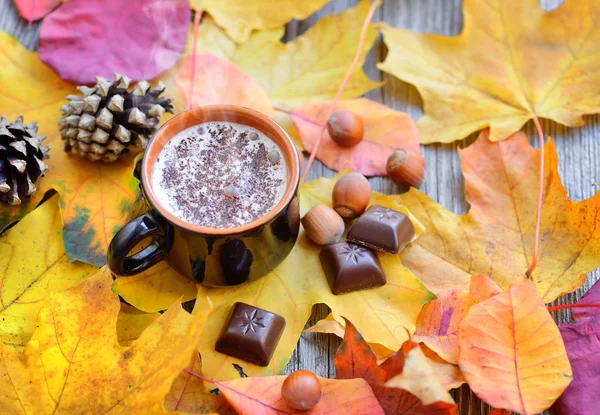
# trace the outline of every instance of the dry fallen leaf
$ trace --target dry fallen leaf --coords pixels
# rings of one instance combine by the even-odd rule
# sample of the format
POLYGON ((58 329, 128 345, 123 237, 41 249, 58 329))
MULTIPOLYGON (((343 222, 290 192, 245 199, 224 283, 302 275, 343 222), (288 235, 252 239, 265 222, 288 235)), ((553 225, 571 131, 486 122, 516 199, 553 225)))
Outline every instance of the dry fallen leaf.
POLYGON ((600 402, 600 395, 598 391, 600 387, 600 375, 597 370, 600 365, 600 312, 592 317, 584 317, 571 324, 561 324, 559 327, 573 371, 573 381, 558 399, 554 407, 559 414, 564 415, 576 414, 581 415, 593 415, 597 413, 600 402))
POLYGON ((0 339, 5 346, 14 348, 21 353, 34 330, 38 313, 49 292, 69 288, 97 271, 97 267, 77 262, 69 264, 62 242, 62 226, 58 204, 58 196, 54 196, 28 215, 23 220, 0 236, 0 339))
POLYGON ((111 77, 114 72, 122 73, 136 81, 154 78, 175 65, 185 47, 191 13, 188 0, 128 0, 125 4, 120 0, 105 0, 100 2, 88 1, 69 1, 47 16, 42 22, 38 50, 40 59, 54 69, 62 79, 81 84, 94 84, 96 76, 111 77))
MULTIPOLYGON (((539 151, 531 148, 524 133, 518 133, 505 141, 493 143, 488 138, 484 131, 475 143, 459 153, 465 179, 466 202, 472 207, 466 215, 457 215, 443 208, 415 188, 395 199, 407 206, 428 230, 401 254, 402 262, 417 275, 430 290, 436 293, 451 289, 467 290, 472 274, 487 274, 503 289, 514 283, 521 283, 528 280, 525 274, 532 256, 539 181, 539 151)), ((570 200, 558 174, 558 161, 554 143, 550 140, 546 145, 544 191, 540 233, 541 237, 538 264, 532 276, 536 287, 545 302, 550 302, 564 293, 573 291, 585 281, 586 273, 600 266, 600 195, 576 202, 570 200)))
POLYGON ((58 133, 59 106, 65 103, 65 95, 77 92, 72 84, 62 81, 31 52, 22 47, 15 39, 0 30, 0 65, 2 72, 0 83, 0 113, 6 115, 9 120, 14 120, 19 115, 24 115, 26 124, 37 120, 41 134, 49 136, 45 144, 51 146, 47 163, 50 169, 39 181, 38 192, 32 200, 17 207, 0 209, 0 229, 17 220, 34 208, 47 190, 54 189, 60 193, 60 206, 64 225, 63 234, 64 245, 69 261, 78 260, 101 266, 106 263, 106 251, 113 234, 124 224, 138 193, 137 181, 132 176, 133 165, 131 157, 125 157, 113 164, 97 163, 69 156, 63 150, 63 144, 58 133))
POLYGON ((492 406, 518 412, 522 414, 534 414, 544 411, 558 398, 572 380, 572 372, 563 342, 558 328, 546 308, 533 283, 529 283, 511 285, 508 290, 471 307, 469 311, 460 324, 458 339, 460 349, 459 366, 470 387, 477 396, 492 406))
MULTIPOLYGON (((226 288, 200 288, 200 295, 208 295, 216 308, 207 322, 199 348, 203 359, 203 370, 207 377, 217 380, 237 378, 238 374, 231 363, 240 364, 249 376, 281 373, 292 353, 303 328, 311 313, 313 304, 327 303, 335 316, 343 315, 353 321, 369 342, 381 344, 391 350, 397 350, 408 337, 406 330, 413 331, 417 315, 421 307, 433 297, 412 274, 403 267, 397 255, 383 254, 379 256, 387 277, 387 283, 384 287, 337 296, 332 295, 318 258, 319 247, 310 242, 302 232, 295 247, 288 258, 273 272, 257 282, 226 288), (237 301, 244 302, 282 315, 286 318, 287 325, 270 365, 262 368, 216 352, 214 348, 216 340, 228 318, 232 304, 237 301)), ((161 298, 177 298, 177 292, 162 292, 160 287, 171 287, 171 280, 178 281, 183 278, 163 264, 160 271, 148 271, 153 273, 151 278, 144 276, 117 278, 114 290, 128 302, 145 311, 157 311, 166 301, 161 298)), ((304 213, 317 202, 331 205, 331 194, 336 178, 315 180, 303 185, 300 192, 301 212, 304 213)), ((397 209, 404 209, 388 196, 372 193, 371 203, 384 205, 397 209)), ((186 285, 180 293, 189 293, 190 289, 186 285)), ((417 232, 421 234, 421 229, 417 223, 417 232)))
POLYGON ((31 21, 39 20, 51 11, 61 3, 61 0, 13 0, 13 4, 14 3, 20 16, 25 19, 31 21))
MULTIPOLYGON (((210 54, 196 54, 194 85, 191 107, 224 104, 238 105, 254 109, 272 117, 274 111, 267 95, 254 79, 242 72, 235 64, 224 59, 210 54)), ((181 63, 175 77, 175 82, 184 96, 189 93, 192 78, 193 56, 188 56, 181 63)))
POLYGON ((449 142, 461 139, 487 126, 491 128, 491 141, 503 140, 518 130, 533 117, 552 119, 569 127, 583 126, 582 115, 596 113, 600 110, 600 78, 598 68, 597 40, 600 30, 595 17, 600 11, 600 3, 568 0, 554 11, 546 12, 542 9, 539 0, 509 0, 490 2, 475 0, 464 0, 464 30, 459 36, 449 37, 432 34, 421 34, 380 24, 389 53, 385 61, 378 65, 380 69, 416 86, 424 101, 425 116, 418 121, 422 143, 449 142))
MULTIPOLYGON (((321 100, 333 99, 355 55, 362 24, 368 12, 370 0, 362 0, 356 7, 348 9, 338 14, 327 16, 320 19, 302 35, 287 43, 280 42, 284 32, 284 28, 255 32, 246 43, 239 45, 232 43, 225 33, 217 27, 212 19, 206 17, 199 27, 197 53, 208 53, 225 58, 236 64, 242 71, 257 81, 267 94, 275 106, 293 108, 309 100, 321 100)), ((341 97, 347 99, 360 96, 372 89, 379 87, 381 83, 371 81, 362 70, 356 70, 352 75, 341 97)), ((368 31, 360 59, 360 66, 377 36, 376 30, 371 26, 368 31)), ((192 53, 191 44, 186 50, 185 55, 192 53)))
POLYGON ((210 306, 197 307, 191 316, 177 303, 146 328, 138 339, 128 347, 119 347, 116 326, 120 306, 118 297, 111 292, 112 276, 104 267, 94 276, 68 290, 49 294, 39 314, 36 330, 25 348, 23 361, 16 352, 0 344, 0 384, 6 385, 0 396, 0 412, 15 414, 33 413, 38 414, 107 413, 115 414, 146 413, 165 413, 162 405, 174 379, 191 362, 205 319, 209 312, 210 306))
MULTIPOLYGON (((419 344, 427 360, 429 365, 446 390, 454 389, 465 383, 464 378, 457 365, 451 364, 444 360, 436 353, 424 344, 419 344)), ((303 331, 307 333, 317 332, 334 334, 340 338, 344 338, 345 326, 345 320, 339 321, 335 319, 331 313, 327 317, 319 321, 309 328, 303 331)), ((381 362, 395 353, 378 343, 367 343, 377 358, 377 362, 381 362)))
POLYGON ((197 352, 192 361, 188 366, 185 371, 181 372, 173 382, 171 389, 165 397, 164 407, 170 412, 201 414, 235 415, 236 413, 227 402, 224 397, 215 394, 208 391, 203 380, 194 375, 202 375, 202 364, 200 356, 197 352))
MULTIPOLYGON (((335 105, 335 110, 347 110, 357 115, 362 119, 364 126, 364 139, 358 144, 349 148, 341 147, 333 141, 325 129, 316 158, 330 168, 336 171, 341 171, 349 168, 368 176, 387 175, 386 165, 389 155, 397 148, 403 148, 416 153, 420 153, 419 138, 419 133, 414 123, 408 114, 395 111, 380 103, 363 98, 354 100, 340 101, 335 105)), ((310 153, 320 135, 331 105, 331 101, 319 101, 308 103, 294 110, 291 116, 299 133, 304 149, 310 153)))
MULTIPOLYGON (((216 383, 215 384, 234 409, 241 415, 254 414, 294 414, 299 413, 287 405, 281 395, 281 386, 287 376, 266 376, 264 377, 251 377, 216 383)), ((303 413, 310 415, 337 413, 342 413, 350 415, 383 415, 384 413, 367 382, 362 379, 352 379, 344 380, 319 378, 322 389, 322 397, 318 404, 312 409, 303 413)))
POLYGON ((294 19, 303 20, 319 9, 330 0, 279 0, 275 7, 271 0, 191 0, 191 8, 208 12, 216 21, 219 25, 225 29, 231 38, 240 43, 247 41, 253 30, 260 30, 277 28, 282 26, 290 20, 294 19))
POLYGON ((125 346, 129 346, 134 341, 138 339, 146 328, 152 324, 156 319, 160 317, 160 313, 146 313, 135 308, 125 303, 121 303, 116 325, 117 337, 120 345, 125 346))
POLYGON ((454 365, 458 364, 459 353, 458 334, 459 324, 472 306, 503 291, 487 276, 479 275, 471 279, 469 291, 455 290, 444 291, 437 294, 437 298, 426 304, 421 311, 417 319, 416 328, 412 340, 416 342, 422 342, 446 361, 454 365))
POLYGON ((456 410, 456 405, 429 365, 419 346, 411 341, 407 341, 398 352, 393 354, 381 364, 377 364, 376 355, 352 323, 346 321, 344 340, 338 349, 335 356, 336 378, 343 379, 362 378, 368 382, 386 414, 454 414, 456 410))

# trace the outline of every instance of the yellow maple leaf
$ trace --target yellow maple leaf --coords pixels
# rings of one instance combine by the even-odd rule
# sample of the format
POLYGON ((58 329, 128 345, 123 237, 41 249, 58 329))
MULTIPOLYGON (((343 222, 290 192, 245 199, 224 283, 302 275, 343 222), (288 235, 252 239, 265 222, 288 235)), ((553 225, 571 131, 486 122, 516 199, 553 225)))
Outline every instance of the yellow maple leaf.
POLYGON ((14 351, 0 344, 0 382, 3 386, 0 392, 0 413, 21 414, 58 414, 91 413, 129 414, 134 413, 166 413, 163 407, 164 397, 169 392, 172 382, 189 363, 196 352, 196 345, 210 309, 208 304, 195 309, 191 316, 177 303, 147 327, 139 338, 126 347, 119 346, 116 325, 120 306, 118 296, 111 292, 112 276, 104 267, 96 275, 65 291, 50 293, 40 311, 36 330, 25 348, 23 359, 14 351))
POLYGON ((64 103, 66 94, 77 93, 75 86, 62 80, 38 59, 37 54, 28 51, 9 35, 0 30, 0 65, 2 72, 0 79, 0 113, 12 121, 22 114, 26 123, 38 122, 40 134, 49 136, 43 143, 51 147, 47 162, 49 169, 45 176, 40 179, 36 196, 31 200, 18 207, 1 207, 0 212, 0 230, 16 220, 35 207, 46 191, 54 189, 60 193, 60 207, 64 224, 63 237, 68 260, 78 260, 101 266, 106 263, 106 251, 112 236, 126 220, 138 193, 137 182, 132 176, 133 165, 131 157, 125 157, 112 164, 91 162, 87 160, 69 156, 63 150, 64 146, 58 131, 59 107, 64 103))
MULTIPOLYGON (((356 7, 348 9, 338 14, 323 17, 302 35, 285 44, 281 42, 284 32, 284 28, 254 32, 246 43, 236 46, 210 18, 203 19, 199 29, 196 53, 208 53, 231 60, 245 73, 255 79, 267 94, 275 106, 293 108, 308 100, 333 98, 356 53, 362 24, 368 12, 370 0, 362 0, 356 7)), ((371 81, 362 70, 356 70, 352 75, 341 97, 345 99, 362 95, 372 89, 379 87, 381 83, 371 81)), ((368 29, 360 59, 361 64, 378 35, 372 24, 368 29)), ((184 56, 193 53, 193 48, 190 40, 184 56)), ((170 78, 171 73, 163 78, 170 78)))
POLYGON ((205 11, 212 15, 218 24, 225 29, 229 36, 237 42, 241 43, 247 40, 253 30, 259 30, 276 28, 282 26, 290 20, 294 19, 303 20, 319 9, 330 0, 279 0, 275 3, 271 0, 191 0, 192 9, 205 11))
POLYGON ((556 10, 547 13, 541 8, 539 0, 510 0, 496 1, 464 0, 464 29, 459 36, 449 37, 432 34, 421 34, 380 24, 389 53, 385 61, 378 65, 380 69, 416 86, 423 98, 425 115, 418 121, 422 143, 450 142, 460 139, 489 125, 491 141, 503 140, 518 130, 532 117, 551 119, 571 127, 582 126, 584 122, 582 116, 600 111, 600 73, 596 70, 600 62, 597 50, 597 41, 600 31, 595 17, 600 11, 600 3, 568 0, 556 10))
MULTIPOLYGON (((352 320, 370 342, 379 343, 391 350, 397 349, 408 338, 407 330, 414 331, 416 318, 421 307, 433 297, 415 276, 402 265, 398 255, 380 254, 379 257, 387 277, 387 285, 378 288, 337 296, 333 295, 320 265, 319 256, 320 249, 301 232, 295 247, 288 258, 274 271, 267 276, 255 282, 227 288, 200 288, 199 293, 210 298, 216 309, 207 322, 199 346, 203 361, 203 371, 207 377, 218 380, 240 377, 231 363, 240 364, 249 376, 280 374, 288 361, 306 322, 311 314, 313 304, 325 303, 331 307, 334 317, 343 316, 352 320), (238 300, 283 315, 288 323, 269 366, 263 368, 217 353, 214 349, 215 343, 231 311, 231 305, 238 300)), ((159 306, 167 302, 161 298, 173 298, 177 292, 162 292, 160 287, 170 287, 170 281, 179 281, 183 278, 165 264, 161 264, 160 272, 151 270, 134 277, 118 277, 113 289, 128 302, 145 311, 157 311, 159 306)), ((305 212, 316 203, 331 204, 331 195, 336 178, 315 180, 302 185, 300 193, 301 212, 305 212)), ((373 192, 370 203, 383 205, 399 210, 406 209, 388 196, 373 192)), ((182 294, 191 295, 191 288, 180 284, 182 294)), ((420 225, 415 221, 418 234, 422 232, 420 225)))
POLYGON ((0 236, 0 339, 5 345, 21 351, 33 333, 37 316, 48 291, 69 288, 97 271, 96 267, 78 262, 68 263, 62 241, 62 225, 57 200, 59 196, 53 196, 40 207, 27 216, 19 223, 0 236))

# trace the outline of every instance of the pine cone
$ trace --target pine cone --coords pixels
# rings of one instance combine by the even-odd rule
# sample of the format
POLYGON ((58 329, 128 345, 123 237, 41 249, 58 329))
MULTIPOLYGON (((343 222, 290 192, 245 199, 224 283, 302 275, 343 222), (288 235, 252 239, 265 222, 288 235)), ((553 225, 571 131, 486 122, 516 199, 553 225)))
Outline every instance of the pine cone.
POLYGON ((95 87, 79 86, 78 89, 84 96, 70 95, 66 97, 70 102, 60 108, 63 114, 59 122, 59 129, 65 144, 65 151, 94 161, 99 160, 110 162, 117 160, 120 156, 131 151, 138 152, 144 149, 150 136, 155 132, 160 118, 165 111, 173 112, 170 98, 158 98, 166 87, 160 82, 150 91, 150 84, 145 81, 139 81, 130 93, 128 90, 130 79, 120 74, 115 74, 113 83, 99 76, 95 87))
POLYGON ((9 123, 3 115, 0 119, 0 205, 19 205, 24 198, 31 197, 36 191, 35 182, 44 174, 48 167, 43 160, 48 158, 47 152, 50 148, 41 144, 46 137, 37 135, 38 126, 35 122, 27 125, 23 124, 23 117, 19 116, 14 123, 9 123))

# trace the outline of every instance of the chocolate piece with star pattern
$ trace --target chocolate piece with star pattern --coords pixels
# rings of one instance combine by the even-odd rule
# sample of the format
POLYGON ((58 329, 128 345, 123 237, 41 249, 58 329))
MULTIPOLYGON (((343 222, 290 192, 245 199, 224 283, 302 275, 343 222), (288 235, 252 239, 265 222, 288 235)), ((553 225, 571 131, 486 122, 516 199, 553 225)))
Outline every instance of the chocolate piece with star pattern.
POLYGON ((379 261, 375 253, 364 247, 346 242, 342 242, 336 244, 328 245, 321 250, 320 257, 321 264, 325 273, 333 294, 338 295, 356 291, 378 287, 386 284, 386 279, 379 261))
POLYGON ((415 234, 415 229, 412 223, 408 217, 402 213, 379 205, 373 205, 363 213, 352 226, 348 232, 347 239, 352 242, 370 248, 393 254, 397 254, 411 241, 415 234))
POLYGON ((268 365, 286 325, 285 319, 279 315, 244 303, 236 302, 233 307, 233 311, 229 321, 217 341, 214 349, 221 353, 262 366, 268 365))

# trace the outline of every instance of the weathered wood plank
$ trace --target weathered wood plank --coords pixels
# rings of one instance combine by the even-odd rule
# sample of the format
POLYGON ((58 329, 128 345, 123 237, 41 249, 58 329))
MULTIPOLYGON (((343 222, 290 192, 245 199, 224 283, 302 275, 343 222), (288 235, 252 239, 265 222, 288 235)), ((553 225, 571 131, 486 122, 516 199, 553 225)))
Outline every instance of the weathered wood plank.
MULTIPOLYGON (((544 119, 542 123, 545 132, 555 139, 560 160, 559 172, 571 198, 578 200, 590 197, 596 190, 595 184, 600 180, 600 147, 597 142, 600 131, 600 117, 590 115, 586 120, 587 126, 577 129, 569 129, 544 119)), ((376 14, 375 21, 385 21, 391 25, 416 31, 452 35, 460 33, 463 23, 461 0, 384 0, 383 5, 376 14)), ((463 193, 463 181, 456 149, 467 145, 473 141, 473 136, 460 143, 447 145, 433 145, 422 148, 428 167, 422 190, 443 206, 457 213, 464 213, 468 210, 463 193)), ((368 57, 365 69, 371 78, 386 81, 385 87, 367 94, 369 98, 382 102, 396 110, 408 112, 415 120, 422 115, 422 102, 415 88, 375 69, 375 64, 385 56, 385 48, 380 38, 368 57)), ((322 376, 331 377, 335 374, 332 358, 340 341, 335 336, 320 334, 303 334, 285 373, 298 369, 308 369, 322 376)), ((0 0, 0 30, 10 33, 32 51, 37 45, 40 24, 34 23, 31 28, 17 14, 11 0, 0 0)), ((322 16, 354 6, 359 0, 335 0, 305 21, 293 22, 288 25, 286 39, 292 39, 303 32, 322 16)), ((476 398, 467 388, 463 387, 454 392, 462 414, 483 414, 489 412, 489 407, 476 398)), ((581 289, 560 299, 556 303, 569 303, 577 300, 600 276, 600 272, 596 271, 589 275, 587 283, 581 289)), ((377 178, 371 180, 372 188, 385 193, 398 193, 397 187, 387 179, 377 178)), ((309 326, 327 315, 328 309, 323 305, 315 305, 309 326)), ((333 173, 317 162, 308 178, 322 176, 332 177, 333 173)), ((542 0, 543 8, 549 10, 561 4, 563 0, 542 0)), ((570 313, 566 311, 555 314, 558 322, 570 321, 570 313)), ((536 146, 533 126, 530 122, 525 129, 532 143, 536 146)))

